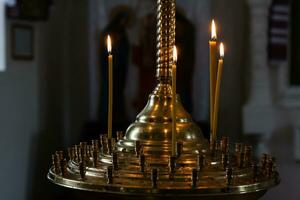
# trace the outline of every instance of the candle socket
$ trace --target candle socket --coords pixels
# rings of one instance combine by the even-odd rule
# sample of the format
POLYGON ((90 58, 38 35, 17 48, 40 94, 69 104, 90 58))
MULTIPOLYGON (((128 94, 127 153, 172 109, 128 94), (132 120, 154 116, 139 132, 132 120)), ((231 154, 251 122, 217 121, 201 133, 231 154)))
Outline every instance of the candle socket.
POLYGON ((258 166, 255 161, 254 163, 253 161, 252 166, 253 180, 254 184, 255 183, 258 181, 258 166))
POLYGON ((135 144, 135 152, 137 157, 139 157, 139 154, 140 156, 142 146, 140 141, 136 141, 135 144))
POLYGON ((105 154, 108 152, 107 145, 107 135, 103 134, 105 135, 100 135, 100 144, 102 148, 102 153, 105 154))
POLYGON ((262 175, 266 176, 266 171, 267 163, 268 155, 267 154, 263 154, 263 155, 261 159, 261 169, 262 175))
POLYGON ((108 138, 106 139, 107 143, 107 154, 111 155, 112 153, 112 138, 108 138))
POLYGON ((118 154, 115 152, 113 153, 112 154, 113 168, 114 170, 118 170, 118 154))
POLYGON ((68 150, 68 156, 69 160, 73 160, 74 158, 74 152, 72 147, 70 148, 68 148, 67 152, 68 150))
POLYGON ((144 154, 140 154, 140 170, 143 174, 145 171, 145 163, 146 159, 144 154))
POLYGON ((107 169, 107 174, 106 172, 107 178, 107 183, 109 184, 113 184, 113 167, 112 166, 108 166, 107 169))
POLYGON ((192 177, 191 175, 192 179, 191 177, 192 181, 191 179, 192 183, 192 187, 195 188, 197 185, 198 177, 198 173, 197 169, 193 169, 192 172, 192 177))
POLYGON ((241 152, 242 152, 242 150, 243 144, 241 143, 236 143, 235 146, 235 153, 238 154, 241 152))
POLYGON ((266 173, 268 178, 272 177, 274 170, 273 172, 274 163, 272 158, 268 158, 267 163, 267 173, 266 173))
POLYGON ((84 162, 85 165, 85 163, 87 159, 86 160, 86 155, 85 150, 81 147, 79 147, 80 155, 80 162, 84 162))
POLYGON ((181 155, 183 151, 183 143, 180 141, 176 143, 177 158, 179 158, 181 155))
POLYGON ((250 167, 252 162, 252 146, 245 146, 244 157, 244 166, 246 167, 250 167))
POLYGON ((197 164, 199 172, 201 172, 203 169, 205 165, 205 156, 203 154, 199 154, 201 155, 198 155, 197 160, 197 164))
POLYGON ((97 149, 93 149, 95 150, 92 150, 93 161, 93 165, 96 169, 98 166, 98 157, 99 153, 97 149))
POLYGON ((73 159, 71 160, 76 161, 76 150, 74 146, 71 148, 72 158, 73 159))
POLYGON ((64 159, 64 155, 63 151, 56 151, 56 155, 58 156, 58 160, 59 162, 64 159))
POLYGON ((123 139, 124 137, 124 132, 122 131, 117 131, 117 141, 119 141, 123 139))
POLYGON ((80 145, 81 151, 82 161, 83 159, 86 163, 88 161, 87 148, 88 145, 87 142, 81 142, 80 145))
POLYGON ((99 141, 97 140, 92 140, 92 151, 97 150, 95 151, 99 151, 99 141))
POLYGON ((233 171, 231 167, 228 167, 226 170, 226 177, 227 181, 226 182, 227 186, 228 186, 232 185, 233 173, 233 171))
POLYGON ((67 168, 67 160, 65 159, 63 159, 60 164, 61 164, 61 172, 63 177, 66 177, 68 173, 67 168))
POLYGON ((94 149, 92 145, 88 145, 87 148, 87 155, 88 159, 91 157, 93 157, 93 149, 94 149))
POLYGON ((59 159, 57 155, 55 154, 53 155, 52 156, 52 163, 54 167, 54 170, 55 174, 60 174, 61 170, 60 169, 59 163, 59 159))
POLYGON ((237 155, 237 167, 240 169, 242 169, 244 164, 244 154, 245 153, 241 152, 237 155))
POLYGON ((75 161, 78 162, 80 161, 80 156, 81 158, 80 153, 80 146, 79 145, 75 145, 74 147, 75 153, 75 161))
POLYGON ((67 153, 69 161, 70 160, 72 160, 72 156, 71 153, 72 155, 71 150, 73 148, 67 148, 67 153))
POLYGON ((86 168, 85 163, 81 161, 79 164, 79 168, 80 176, 83 181, 85 180, 86 168))
POLYGON ((227 154, 222 154, 222 156, 221 160, 223 169, 226 170, 228 166, 229 162, 229 155, 227 154))
POLYGON ((211 137, 210 140, 210 151, 213 158, 215 156, 216 146, 217 141, 211 137))
POLYGON ((158 172, 156 168, 154 168, 153 170, 152 168, 151 175, 152 188, 157 188, 157 182, 158 176, 158 172))
POLYGON ((170 156, 169 159, 169 172, 171 176, 174 175, 176 167, 176 157, 174 156, 170 156))
POLYGON ((229 138, 227 137, 222 137, 220 144, 221 151, 222 153, 227 154, 229 151, 229 138))

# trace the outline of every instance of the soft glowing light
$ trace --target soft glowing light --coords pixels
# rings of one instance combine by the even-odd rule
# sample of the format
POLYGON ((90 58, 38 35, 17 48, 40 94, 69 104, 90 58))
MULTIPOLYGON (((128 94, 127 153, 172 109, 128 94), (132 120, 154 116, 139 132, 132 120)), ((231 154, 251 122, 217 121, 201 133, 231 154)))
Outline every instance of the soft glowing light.
POLYGON ((222 43, 220 43, 220 57, 223 58, 224 58, 224 53, 225 55, 224 50, 224 44, 222 43))
POLYGON ((107 48, 109 54, 110 52, 111 54, 112 48, 111 38, 109 34, 107 37, 107 48))
POLYGON ((212 20, 211 27, 211 38, 212 40, 216 40, 217 38, 217 34, 215 22, 216 21, 212 20))
POLYGON ((173 51, 173 62, 176 63, 178 59, 177 49, 176 46, 174 46, 173 51))

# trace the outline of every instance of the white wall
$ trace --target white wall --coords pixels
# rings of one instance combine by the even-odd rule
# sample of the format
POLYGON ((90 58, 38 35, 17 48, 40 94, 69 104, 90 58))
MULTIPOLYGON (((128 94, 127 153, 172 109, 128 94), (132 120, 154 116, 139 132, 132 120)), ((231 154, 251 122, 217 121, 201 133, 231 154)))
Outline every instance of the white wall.
POLYGON ((1 200, 48 199, 54 199, 61 194, 57 188, 53 189, 54 185, 49 183, 46 178, 47 172, 51 164, 51 154, 65 147, 64 143, 72 143, 77 142, 87 117, 88 110, 87 65, 87 1, 55 0, 49 20, 40 22, 18 21, 7 20, 7 70, 0 74, 0 175, 1 182, 0 187, 1 200), (12 23, 34 25, 35 60, 31 61, 17 61, 12 59, 10 55, 10 32, 12 23))
MULTIPOLYGON (((10 28, 11 22, 7 22, 7 70, 0 73, 0 156, 1 160, 0 169, 0 178, 4 184, 0 184, 1 185, 0 189, 1 199, 10 200, 16 199, 20 200, 25 198, 26 193, 29 161, 30 159, 30 147, 32 136, 39 131, 39 104, 38 71, 39 65, 37 60, 26 62, 12 60, 10 56, 10 28)), ((38 27, 35 27, 35 39, 37 40, 39 36, 38 31, 38 27)), ((36 57, 38 57, 39 51, 36 45, 36 57)))

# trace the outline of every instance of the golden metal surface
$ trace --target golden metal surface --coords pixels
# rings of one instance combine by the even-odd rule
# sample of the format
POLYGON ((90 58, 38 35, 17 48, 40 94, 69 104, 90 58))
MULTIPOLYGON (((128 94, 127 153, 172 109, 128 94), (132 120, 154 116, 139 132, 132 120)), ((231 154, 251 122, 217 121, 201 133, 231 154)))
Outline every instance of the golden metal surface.
POLYGON ((219 144, 215 143, 209 147, 208 141, 204 139, 200 129, 192 120, 191 116, 185 111, 180 101, 179 95, 177 95, 176 102, 177 156, 171 156, 172 132, 171 117, 172 103, 171 79, 172 49, 175 43, 175 0, 158 0, 157 71, 158 85, 150 96, 147 104, 143 111, 138 115, 135 122, 128 127, 125 137, 120 131, 117 135, 117 140, 109 138, 105 135, 100 136, 100 140, 94 140, 90 143, 83 142, 68 149, 68 159, 66 159, 63 152, 56 152, 52 157, 52 165, 48 174, 48 179, 54 183, 65 187, 83 191, 89 191, 88 195, 83 192, 79 193, 86 196, 95 195, 92 199, 98 199, 98 195, 93 193, 100 193, 101 199, 162 199, 166 197, 188 199, 200 198, 206 200, 212 199, 251 200, 260 198, 268 189, 277 185, 280 181, 274 158, 268 155, 263 155, 260 164, 256 163, 252 153, 252 147, 243 145, 239 143, 235 145, 235 152, 230 153, 229 138, 223 137, 219 144))
MULTIPOLYGON (((135 147, 135 141, 141 141, 143 144, 143 148, 145 155, 171 155, 172 123, 172 118, 171 114, 172 104, 172 95, 159 95, 151 94, 148 103, 144 110, 138 115, 136 122, 130 125, 127 131, 125 138, 117 143, 117 147, 119 151, 133 151, 135 147)), ((176 105, 177 109, 176 116, 177 123, 176 127, 177 131, 177 140, 183 143, 183 150, 190 152, 200 152, 208 148, 208 142, 203 137, 200 128, 192 121, 191 117, 184 109, 181 104, 178 95, 177 97, 176 105)))
MULTIPOLYGON (((93 157, 88 157, 76 158, 68 160, 67 172, 63 173, 54 166, 49 170, 48 177, 51 181, 59 185, 75 189, 118 195, 124 196, 129 195, 134 195, 148 197, 176 196, 181 197, 200 197, 204 199, 208 199, 214 196, 220 199, 231 199, 234 195, 248 196, 252 197, 244 199, 256 199, 268 189, 280 183, 280 181, 273 158, 269 156, 263 156, 261 166, 255 165, 255 168, 246 164, 240 167, 238 161, 237 156, 233 154, 228 155, 228 164, 229 168, 224 169, 224 163, 221 161, 224 156, 221 150, 217 150, 214 156, 211 156, 211 152, 200 154, 205 161, 199 162, 198 154, 183 153, 180 157, 172 160, 172 168, 168 159, 156 159, 151 156, 144 156, 143 170, 141 170, 141 165, 140 158, 131 153, 114 151, 117 155, 117 166, 99 161, 96 168, 93 162, 93 157), (157 170, 155 185, 153 184, 153 169, 157 170), (84 176, 82 176, 81 165, 84 160, 84 176), (197 172, 196 178, 195 171, 197 172)), ((59 163, 65 159, 61 158, 58 162, 59 163)), ((250 160, 248 156, 245 160, 250 160)))

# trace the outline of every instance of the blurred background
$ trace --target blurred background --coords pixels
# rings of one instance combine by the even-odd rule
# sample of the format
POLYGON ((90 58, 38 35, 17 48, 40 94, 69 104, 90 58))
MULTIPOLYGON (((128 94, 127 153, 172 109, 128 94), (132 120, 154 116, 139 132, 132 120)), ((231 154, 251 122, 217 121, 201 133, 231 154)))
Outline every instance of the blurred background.
MULTIPOLYGON (((57 187, 47 181, 46 175, 51 163, 51 154, 58 150, 77 143, 81 140, 89 140, 106 131, 107 79, 105 36, 110 32, 113 42, 113 53, 115 57, 115 83, 114 130, 125 130, 146 103, 148 97, 156 83, 155 74, 156 0, 0 0, 0 165, 0 190, 1 200, 70 199, 71 191, 57 187)), ((209 60, 208 42, 210 35, 210 19, 216 19, 219 40, 224 42, 226 47, 224 73, 222 85, 219 134, 230 136, 232 141, 242 141, 255 146, 258 154, 265 152, 273 154, 277 159, 280 175, 282 179, 281 185, 269 191, 263 199, 270 200, 284 199, 295 200, 300 199, 300 165, 296 163, 300 160, 300 61, 299 40, 300 1, 294 0, 177 0, 177 28, 176 43, 179 48, 178 81, 178 90, 184 105, 208 137, 209 117, 209 60)), ((78 194, 75 199, 85 199, 84 195, 78 194)))

